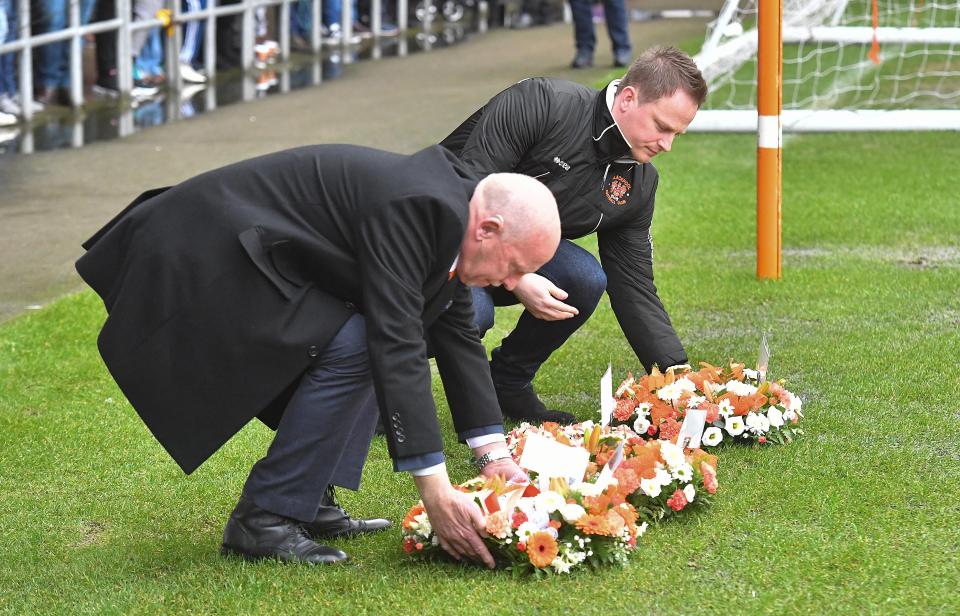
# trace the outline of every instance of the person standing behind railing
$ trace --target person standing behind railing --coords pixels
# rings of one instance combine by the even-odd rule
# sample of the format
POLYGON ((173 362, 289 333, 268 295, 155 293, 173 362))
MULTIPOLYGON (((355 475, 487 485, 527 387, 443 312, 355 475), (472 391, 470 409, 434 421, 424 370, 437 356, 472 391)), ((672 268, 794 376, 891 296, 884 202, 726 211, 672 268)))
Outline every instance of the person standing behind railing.
MULTIPOLYGON (((571 66, 576 69, 592 67, 596 37, 593 19, 594 0, 570 0, 570 4, 574 26, 576 54, 571 66)), ((603 0, 604 14, 607 30, 611 41, 614 67, 625 67, 631 65, 632 57, 628 28, 628 17, 624 0, 603 0)))
MULTIPOLYGON (((68 92, 70 82, 70 73, 69 69, 70 49, 68 40, 45 44, 39 48, 39 61, 36 67, 37 85, 36 94, 37 101, 45 105, 71 105, 68 92)), ((67 0, 39 0, 36 2, 37 12, 35 23, 39 26, 33 33, 38 34, 58 31, 66 28, 68 21, 68 13, 67 0)))
MULTIPOLYGON (((8 101, 15 104, 11 97, 15 94, 14 53, 0 55, 0 126, 9 126, 17 123, 17 114, 7 111, 3 105, 8 101)), ((15 30, 15 27, 10 27, 11 15, 10 0, 0 0, 0 43, 8 42, 8 34, 10 30, 15 30)))

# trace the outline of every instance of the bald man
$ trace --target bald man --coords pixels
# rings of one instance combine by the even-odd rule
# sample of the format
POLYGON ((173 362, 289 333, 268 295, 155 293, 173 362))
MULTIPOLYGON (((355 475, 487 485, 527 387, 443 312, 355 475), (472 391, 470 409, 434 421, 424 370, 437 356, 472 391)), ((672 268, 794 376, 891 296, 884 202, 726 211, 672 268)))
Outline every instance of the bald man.
POLYGON ((108 369, 150 430, 187 474, 193 471, 254 416, 278 431, 265 457, 254 465, 224 532, 223 554, 309 563, 345 561, 347 554, 316 540, 379 530, 390 525, 386 519, 353 520, 335 503, 333 485, 357 490, 379 409, 395 470, 412 473, 442 546, 453 556, 494 564, 480 538, 482 519, 470 500, 450 487, 432 393, 428 349, 435 355, 459 439, 471 447, 483 474, 522 475, 506 451, 500 410, 475 326, 468 285, 513 287, 520 277, 541 267, 557 250, 561 227, 551 192, 528 176, 496 173, 477 183, 451 153, 436 145, 410 157, 354 146, 314 146, 275 153, 214 170, 172 187, 145 192, 83 246, 89 251, 77 263, 78 272, 102 298, 109 314, 97 342, 108 369))

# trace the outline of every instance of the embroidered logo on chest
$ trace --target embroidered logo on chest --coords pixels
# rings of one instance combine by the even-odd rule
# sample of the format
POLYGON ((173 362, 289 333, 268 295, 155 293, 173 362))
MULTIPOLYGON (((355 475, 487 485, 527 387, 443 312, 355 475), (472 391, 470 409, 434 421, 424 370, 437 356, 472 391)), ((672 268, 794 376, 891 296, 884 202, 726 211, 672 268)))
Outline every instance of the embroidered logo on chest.
POLYGON ((605 196, 610 204, 615 205, 625 205, 631 188, 631 184, 627 179, 620 175, 615 175, 611 177, 609 184, 603 190, 605 196))

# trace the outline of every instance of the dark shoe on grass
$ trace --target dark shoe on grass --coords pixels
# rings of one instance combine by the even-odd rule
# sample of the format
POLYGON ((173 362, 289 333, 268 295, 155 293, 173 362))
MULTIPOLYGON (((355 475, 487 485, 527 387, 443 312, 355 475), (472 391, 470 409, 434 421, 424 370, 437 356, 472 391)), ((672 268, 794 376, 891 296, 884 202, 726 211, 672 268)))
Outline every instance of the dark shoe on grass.
POLYGON ((348 555, 339 549, 319 544, 310 539, 300 522, 266 511, 255 504, 252 499, 243 494, 226 525, 221 552, 225 556, 237 556, 249 560, 272 559, 294 563, 323 564, 341 562, 348 559, 348 555))
POLYGON ((571 64, 571 68, 578 69, 593 67, 593 53, 583 50, 578 50, 571 64))
POLYGON ((336 499, 334 488, 331 484, 327 489, 324 495, 318 515, 314 521, 303 525, 307 533, 314 539, 343 537, 375 532, 389 528, 392 524, 389 520, 377 518, 364 520, 351 518, 339 504, 336 499))
POLYGON ((504 390, 496 387, 497 398, 504 416, 516 421, 526 421, 532 424, 540 424, 548 421, 566 425, 575 423, 576 419, 572 414, 556 410, 547 409, 536 393, 532 385, 528 385, 520 390, 504 390))

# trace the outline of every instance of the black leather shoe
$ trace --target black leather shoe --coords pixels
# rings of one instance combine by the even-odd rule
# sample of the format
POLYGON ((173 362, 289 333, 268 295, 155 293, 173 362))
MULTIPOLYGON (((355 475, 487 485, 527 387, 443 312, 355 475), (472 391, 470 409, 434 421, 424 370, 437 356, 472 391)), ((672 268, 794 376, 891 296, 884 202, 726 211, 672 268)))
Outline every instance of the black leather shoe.
POLYGON ((351 518, 340 506, 336 500, 334 488, 331 484, 325 492, 317 517, 314 521, 303 525, 307 533, 314 538, 331 538, 351 536, 359 534, 377 532, 391 527, 392 523, 388 520, 379 518, 363 520, 351 518))
POLYGON ((613 67, 625 67, 629 66, 632 62, 632 56, 630 51, 622 50, 614 52, 613 67))
POLYGON ((593 57, 592 52, 581 50, 577 50, 575 57, 571 64, 571 68, 577 69, 593 67, 593 57))
POLYGON ((538 424, 549 421, 561 424, 571 424, 576 422, 576 418, 572 414, 556 410, 547 409, 536 393, 532 385, 528 385, 520 390, 503 390, 496 388, 497 397, 504 416, 516 421, 526 421, 534 424, 538 424))
POLYGON ((286 562, 317 564, 334 563, 348 560, 348 555, 339 549, 319 544, 310 539, 300 522, 267 511, 257 506, 249 497, 242 495, 225 527, 221 554, 225 556, 234 555, 248 560, 275 559, 286 562))

